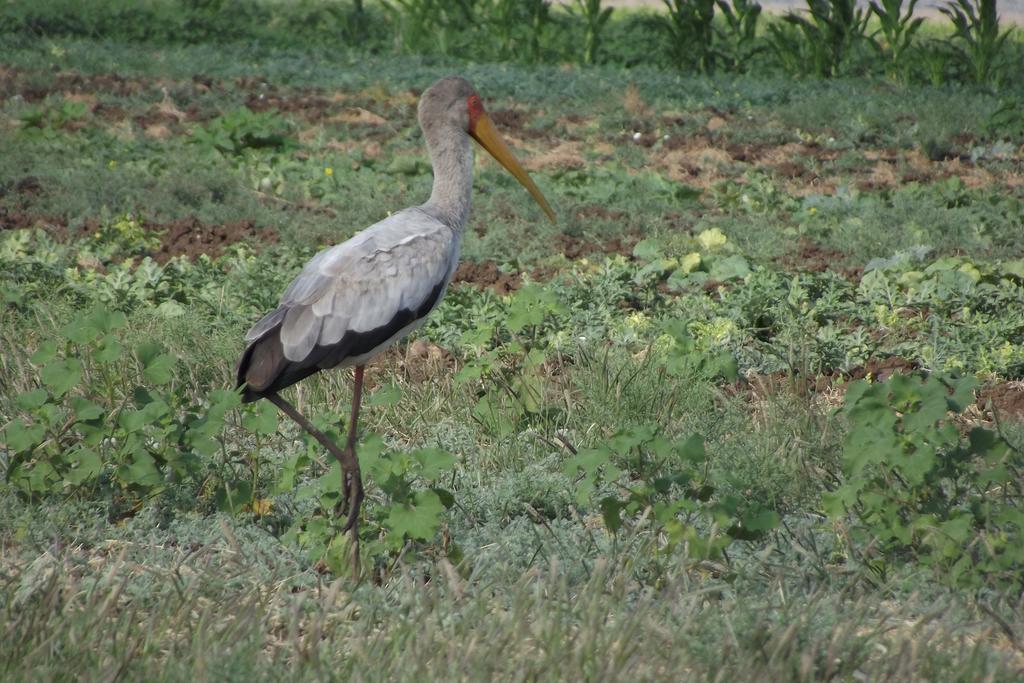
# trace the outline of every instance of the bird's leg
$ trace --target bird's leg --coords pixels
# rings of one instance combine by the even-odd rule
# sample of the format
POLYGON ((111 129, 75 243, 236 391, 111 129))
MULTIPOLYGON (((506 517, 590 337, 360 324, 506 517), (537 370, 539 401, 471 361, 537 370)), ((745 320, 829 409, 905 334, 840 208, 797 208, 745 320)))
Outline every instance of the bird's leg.
POLYGON ((343 502, 349 504, 348 518, 345 529, 355 529, 362 500, 364 495, 358 458, 355 451, 358 416, 361 403, 364 370, 364 366, 356 366, 354 372, 354 388, 347 443, 341 463, 345 478, 343 482, 343 502))
POLYGON ((357 368, 356 396, 353 405, 353 417, 346 449, 342 449, 308 420, 288 401, 275 392, 264 396, 304 429, 326 448, 338 461, 341 466, 343 479, 342 492, 342 502, 349 504, 347 519, 343 531, 355 530, 359 509, 363 496, 359 465, 355 455, 354 445, 355 441, 355 426, 354 419, 358 412, 358 403, 361 392, 362 376, 362 368, 357 368))

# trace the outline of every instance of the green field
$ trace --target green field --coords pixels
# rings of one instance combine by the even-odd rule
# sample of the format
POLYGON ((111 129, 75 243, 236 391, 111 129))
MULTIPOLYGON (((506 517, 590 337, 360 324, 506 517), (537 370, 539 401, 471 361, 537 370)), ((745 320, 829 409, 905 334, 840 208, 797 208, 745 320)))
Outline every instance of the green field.
MULTIPOLYGON (((630 23, 611 24, 604 64, 580 66, 556 56, 536 63, 328 45, 318 24, 304 47, 300 23, 260 26, 258 36, 151 35, 128 15, 55 25, 65 3, 39 3, 34 34, 0 15, 0 453, 0 678, 7 680, 875 680, 1013 681, 1024 672, 1024 82, 927 84, 874 72, 806 80, 772 69, 699 75, 660 64, 631 64, 630 23), (418 94, 451 72, 473 81, 496 124, 559 214, 552 226, 512 177, 478 152, 473 209, 457 279, 427 325, 371 364, 358 448, 367 485, 357 578, 336 515, 340 472, 319 446, 266 402, 242 407, 232 388, 243 337, 313 253, 430 194, 431 172, 415 117, 418 94)), ((345 433, 352 373, 334 370, 305 381, 285 394, 329 433, 345 433)))

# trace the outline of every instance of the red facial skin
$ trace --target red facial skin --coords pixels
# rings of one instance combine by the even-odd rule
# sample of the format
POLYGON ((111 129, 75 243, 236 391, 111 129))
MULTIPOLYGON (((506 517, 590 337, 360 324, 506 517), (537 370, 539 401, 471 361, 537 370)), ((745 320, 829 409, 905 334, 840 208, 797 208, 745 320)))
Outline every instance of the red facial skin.
POLYGON ((474 94, 467 98, 467 106, 469 117, 469 130, 471 131, 475 130, 477 121, 481 115, 485 113, 482 102, 479 96, 474 94))

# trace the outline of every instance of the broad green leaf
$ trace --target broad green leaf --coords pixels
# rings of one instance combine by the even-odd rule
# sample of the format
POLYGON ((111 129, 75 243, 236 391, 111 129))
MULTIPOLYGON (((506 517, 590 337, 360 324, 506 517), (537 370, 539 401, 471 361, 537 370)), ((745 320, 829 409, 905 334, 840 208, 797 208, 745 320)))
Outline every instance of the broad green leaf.
POLYGON ((225 482, 216 490, 215 499, 219 510, 233 515, 244 511, 253 498, 251 481, 246 480, 241 480, 230 482, 225 482))
POLYGON ((118 422, 129 433, 142 430, 145 426, 158 422, 162 417, 168 413, 169 409, 166 403, 161 400, 157 399, 147 405, 139 410, 125 410, 119 415, 118 422))
POLYGON ((645 238, 636 243, 633 249, 633 257, 642 261, 652 261, 661 258, 664 254, 664 246, 658 241, 651 238, 645 238))
POLYGON ((700 465, 707 461, 707 456, 702 435, 694 434, 687 438, 683 443, 677 443, 675 449, 676 453, 679 458, 693 464, 700 465))
POLYGON ((136 354, 140 363, 144 366, 148 366, 152 362, 160 355, 164 354, 164 348, 158 342, 149 341, 140 343, 136 348, 136 354))
POLYGON ((278 426, 278 412, 276 407, 268 401, 259 401, 246 410, 242 418, 242 422, 243 426, 246 430, 260 434, 268 435, 276 433, 278 426))
POLYGON ((743 516, 742 521, 743 527, 752 532, 762 532, 769 531, 778 527, 781 522, 781 518, 778 513, 772 510, 762 509, 755 513, 743 516))
POLYGON ((100 457, 96 452, 86 448, 82 448, 75 451, 67 457, 68 463, 73 466, 65 472, 64 477, 66 481, 76 485, 81 484, 94 478, 100 474, 102 470, 102 461, 100 457))
POLYGON ((162 477, 154 459, 149 453, 142 449, 138 449, 132 453, 130 462, 118 468, 118 477, 127 484, 145 487, 152 487, 158 485, 162 482, 162 477))
POLYGON ((923 396, 920 406, 914 411, 904 416, 904 429, 911 432, 918 432, 927 430, 946 417, 948 409, 947 398, 945 388, 939 385, 923 396))
POLYGON ((113 311, 101 306, 97 306, 88 314, 87 319, 90 325, 101 334, 108 334, 116 330, 124 327, 127 323, 127 317, 122 311, 113 311))
POLYGON ((179 317, 185 314, 186 310, 182 305, 175 301, 171 300, 166 300, 157 306, 156 313, 166 318, 170 318, 179 317))
POLYGON ((21 393, 15 398, 15 404, 20 410, 31 411, 37 409, 45 403, 49 395, 44 389, 38 388, 37 389, 21 393))
POLYGON ((830 518, 835 519, 841 518, 845 516, 848 509, 852 508, 857 503, 857 490, 853 487, 848 485, 844 485, 832 492, 824 492, 821 494, 822 506, 825 512, 830 518))
POLYGON ((107 334, 101 341, 100 345, 93 357, 100 363, 109 363, 117 360, 122 356, 123 348, 119 341, 112 335, 107 334))
POLYGON ((456 457, 442 450, 434 448, 425 448, 413 451, 411 455, 420 464, 420 476, 427 480, 435 480, 445 472, 451 469, 456 464, 456 457))
POLYGON ((741 279, 747 277, 751 272, 749 264, 743 256, 738 255, 734 255, 723 259, 715 259, 712 264, 708 272, 711 280, 726 281, 733 279, 741 279))
POLYGON ((176 361, 174 357, 161 352, 158 344, 145 343, 140 345, 137 351, 139 359, 144 364, 143 376, 146 381, 156 385, 164 384, 170 381, 173 376, 172 371, 176 361))
POLYGON ((94 340, 100 335, 100 331, 89 321, 87 316, 80 316, 60 329, 60 334, 70 341, 80 344, 88 344, 94 340))
POLYGON ((447 490, 436 487, 431 487, 429 490, 433 491, 437 496, 446 509, 451 509, 455 504, 455 499, 453 494, 447 490))
POLYGON ((14 452, 22 452, 27 451, 41 443, 45 435, 45 430, 42 425, 34 424, 29 426, 23 421, 19 419, 15 419, 10 422, 4 431, 4 435, 7 448, 14 452))
POLYGON ((978 379, 972 375, 968 375, 955 381, 953 385, 954 390, 952 396, 948 397, 949 408, 957 412, 961 412, 974 403, 974 391, 978 385, 978 379))
POLYGON ((435 492, 429 490, 416 492, 413 504, 394 503, 384 524, 398 535, 425 541, 432 539, 440 524, 441 517, 445 509, 439 497, 435 492))
POLYGON ((105 412, 103 407, 87 399, 80 397, 73 397, 70 402, 73 411, 77 419, 83 421, 88 421, 100 418, 105 412))
POLYGON ((55 341, 51 340, 47 340, 41 344, 34 354, 30 357, 30 361, 37 366, 41 366, 45 365, 57 355, 57 346, 55 341))
POLYGON ((63 360, 52 360, 40 371, 40 377, 42 381, 56 397, 61 396, 76 385, 81 380, 82 368, 80 361, 74 357, 63 360))

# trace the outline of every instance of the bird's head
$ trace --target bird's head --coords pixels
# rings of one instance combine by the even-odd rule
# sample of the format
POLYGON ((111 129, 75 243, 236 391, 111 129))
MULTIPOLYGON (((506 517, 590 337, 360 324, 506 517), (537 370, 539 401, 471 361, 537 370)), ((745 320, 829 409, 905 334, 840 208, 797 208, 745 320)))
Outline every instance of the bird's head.
POLYGON ((468 81, 458 76, 450 76, 437 81, 422 94, 418 109, 418 117, 421 128, 428 133, 440 129, 456 129, 469 134, 525 187, 553 223, 556 221, 554 212, 544 196, 514 155, 497 130, 485 110, 480 97, 468 81))

